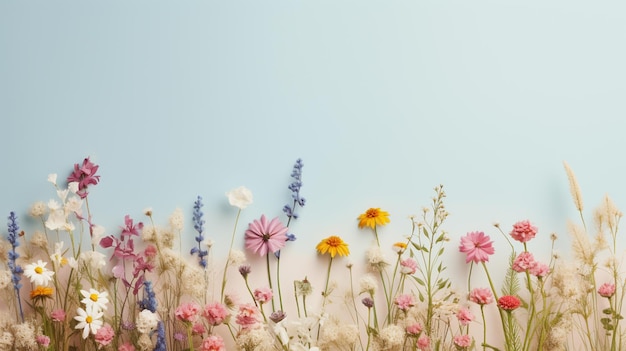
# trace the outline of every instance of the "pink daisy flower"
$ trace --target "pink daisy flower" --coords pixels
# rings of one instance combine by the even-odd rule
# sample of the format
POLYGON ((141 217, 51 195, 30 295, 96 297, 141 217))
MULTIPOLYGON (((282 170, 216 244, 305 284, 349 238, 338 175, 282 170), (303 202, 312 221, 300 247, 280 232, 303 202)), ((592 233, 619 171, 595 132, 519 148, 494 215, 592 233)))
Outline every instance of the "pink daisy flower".
POLYGON ((268 222, 265 216, 263 214, 259 220, 254 220, 249 226, 245 233, 245 245, 247 249, 262 256, 268 255, 268 252, 275 253, 285 246, 285 244, 288 238, 286 234, 289 229, 283 225, 277 217, 268 222))
POLYGON ((461 244, 459 247, 459 251, 466 254, 466 263, 473 261, 476 263, 489 261, 489 255, 493 255, 495 251, 492 245, 493 241, 490 241, 490 237, 484 234, 484 232, 469 232, 467 235, 461 238, 461 244))

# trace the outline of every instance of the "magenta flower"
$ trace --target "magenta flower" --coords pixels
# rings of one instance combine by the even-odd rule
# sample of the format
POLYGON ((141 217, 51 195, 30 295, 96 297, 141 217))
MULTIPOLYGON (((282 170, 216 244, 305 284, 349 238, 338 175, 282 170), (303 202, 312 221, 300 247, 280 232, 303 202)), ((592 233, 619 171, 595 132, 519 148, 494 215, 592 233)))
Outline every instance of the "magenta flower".
POLYGON ((598 291, 599 295, 603 297, 608 298, 612 297, 615 293, 616 287, 613 283, 604 283, 599 287, 598 291))
POLYGON ((268 222, 265 216, 263 214, 259 220, 254 220, 249 226, 245 233, 245 245, 247 249, 262 256, 268 255, 268 252, 275 253, 285 246, 285 244, 288 238, 286 234, 289 229, 283 225, 277 217, 268 222))
POLYGON ((493 241, 490 241, 490 237, 481 232, 469 232, 467 235, 461 238, 461 244, 459 247, 459 251, 466 254, 466 263, 473 261, 476 263, 489 261, 489 255, 493 254, 495 251, 492 245, 493 241))
POLYGON ((67 182, 78 182, 78 190, 77 194, 82 198, 85 198, 88 194, 86 190, 89 185, 94 185, 98 184, 100 176, 95 174, 99 167, 90 161, 89 158, 84 158, 82 165, 76 164, 74 166, 74 170, 67 179, 67 182))
POLYGON ((524 243, 534 238, 538 230, 537 227, 533 226, 528 220, 523 220, 525 221, 520 221, 514 224, 511 233, 510 231, 510 236, 517 241, 524 243))
POLYGON ((484 305, 492 303, 494 299, 492 292, 487 288, 474 288, 470 293, 469 297, 470 301, 480 305, 484 305))

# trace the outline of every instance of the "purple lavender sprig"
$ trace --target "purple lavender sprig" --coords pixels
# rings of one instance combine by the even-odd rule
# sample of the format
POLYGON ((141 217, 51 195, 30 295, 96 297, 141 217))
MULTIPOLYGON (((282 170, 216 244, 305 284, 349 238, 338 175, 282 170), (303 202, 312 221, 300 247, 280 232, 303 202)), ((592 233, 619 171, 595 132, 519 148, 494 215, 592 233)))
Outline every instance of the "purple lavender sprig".
POLYGON ((151 281, 143 281, 144 288, 144 292, 145 296, 144 299, 140 300, 138 303, 140 310, 146 309, 154 313, 156 312, 157 308, 157 302, 154 290, 152 289, 152 285, 151 281))
POLYGON ((157 337, 156 344, 154 350, 155 351, 165 351, 167 350, 165 334, 165 330, 164 323, 161 321, 158 322, 156 333, 157 331, 157 337))
POLYGON ((195 236, 195 240, 198 246, 191 249, 190 253, 192 256, 197 253, 199 261, 199 265, 204 268, 208 267, 207 266, 207 262, 205 257, 208 255, 208 250, 202 250, 201 244, 204 239, 204 226, 205 222, 203 219, 203 213, 201 209, 203 205, 201 196, 198 196, 194 204, 193 218, 194 228, 199 234, 195 236))
POLYGON ((301 159, 299 158, 294 165, 291 175, 293 182, 289 184, 288 188, 292 191, 293 204, 291 205, 288 204, 283 207, 283 211, 289 219, 287 226, 292 218, 297 220, 298 216, 296 212, 296 206, 304 207, 306 202, 305 198, 301 196, 300 191, 303 184, 302 181, 302 170, 303 164, 301 159))
POLYGON ((23 271, 22 267, 18 265, 16 261, 19 257, 19 253, 17 253, 16 249, 19 245, 18 236, 19 226, 17 222, 17 217, 15 212, 11 211, 8 220, 8 240, 11 244, 12 248, 8 255, 9 260, 8 265, 12 275, 12 281, 19 307, 19 311, 22 322, 24 322, 24 318, 20 295, 19 291, 22 286, 20 282, 23 271))

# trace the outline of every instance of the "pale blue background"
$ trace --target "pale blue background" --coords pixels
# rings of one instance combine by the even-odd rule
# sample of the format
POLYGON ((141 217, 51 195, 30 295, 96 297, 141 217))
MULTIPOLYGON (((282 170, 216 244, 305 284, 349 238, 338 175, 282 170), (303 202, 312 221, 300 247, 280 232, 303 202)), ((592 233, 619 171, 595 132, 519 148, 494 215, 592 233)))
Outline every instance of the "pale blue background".
POLYGON ((46 179, 49 172, 65 178, 73 164, 88 156, 100 166, 101 184, 91 190, 90 203, 96 221, 115 235, 126 214, 142 220, 142 209, 151 206, 162 225, 176 207, 184 209, 189 222, 196 194, 204 196, 208 233, 223 249, 229 239, 236 210, 228 206, 223 193, 242 184, 253 190, 256 202, 242 214, 238 244, 246 224, 261 215, 282 216, 281 207, 290 200, 287 186, 293 162, 300 156, 305 162, 303 195, 309 200, 292 229, 299 237, 292 251, 314 255, 314 246, 321 238, 337 233, 350 243, 357 262, 371 239, 371 233, 357 229, 356 217, 370 206, 389 210, 393 222, 380 233, 385 244, 391 244, 411 229, 407 217, 428 204, 435 184, 445 184, 448 196, 450 251, 455 253, 459 237, 468 231, 483 230, 495 238, 503 259, 508 249, 491 225, 495 220, 507 228, 517 220, 529 219, 540 227, 540 237, 530 246, 547 253, 548 233, 559 232, 563 252, 568 248, 565 221, 576 218, 561 161, 567 160, 577 174, 588 210, 608 191, 619 207, 626 203, 623 181, 626 171, 623 161, 626 65, 626 6, 617 1, 285 1, 3 1, 0 5, 0 114, 2 118, 0 192, 0 214, 16 210, 25 228, 35 227, 26 214, 32 202, 55 197, 46 179))

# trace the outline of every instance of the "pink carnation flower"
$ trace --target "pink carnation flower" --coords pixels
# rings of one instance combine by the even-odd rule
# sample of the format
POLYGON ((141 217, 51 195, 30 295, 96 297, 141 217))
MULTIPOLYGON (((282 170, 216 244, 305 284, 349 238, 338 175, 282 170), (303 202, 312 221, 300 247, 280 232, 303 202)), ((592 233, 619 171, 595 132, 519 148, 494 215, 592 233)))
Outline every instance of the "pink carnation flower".
POLYGON ((458 320, 460 325, 465 326, 467 325, 474 320, 475 317, 468 308, 460 308, 457 313, 456 315, 457 319, 458 320))
POLYGON ((252 304, 244 304, 239 306, 238 313, 236 317, 236 323, 240 325, 241 327, 245 329, 249 328, 253 326, 259 322, 259 312, 256 306, 252 304))
POLYGON ((409 257, 400 261, 400 265, 401 267, 400 269, 401 273, 406 274, 414 274, 417 270, 418 266, 417 261, 416 261, 412 258, 409 257))
POLYGON ((545 277, 550 271, 550 270, 548 265, 544 263, 536 261, 534 265, 530 268, 529 273, 539 278, 541 277, 545 277))
POLYGON ((216 326, 222 323, 227 317, 229 313, 225 305, 218 302, 213 302, 215 303, 210 303, 205 306, 202 315, 206 318, 210 325, 216 326))
POLYGON ((203 324, 197 322, 193 324, 192 329, 192 333, 195 334, 201 335, 205 333, 206 331, 206 330, 203 324))
POLYGON ((394 301, 394 302, 398 307, 401 311, 406 311, 411 307, 415 305, 415 302, 412 294, 403 294, 398 296, 397 296, 394 301))
POLYGON ((118 347, 118 351, 135 351, 135 349, 133 345, 129 342, 128 341, 118 347))
POLYGON ((56 322, 62 322, 65 320, 66 316, 66 315, 65 311, 61 309, 57 309, 57 310, 52 311, 50 316, 53 321, 56 322))
POLYGON ((115 335, 115 333, 112 327, 108 324, 107 324, 100 328, 99 328, 94 337, 95 341, 100 345, 102 346, 106 346, 110 344, 113 339, 115 335))
POLYGON ((417 323, 413 323, 415 324, 408 325, 406 328, 406 332, 408 335, 415 336, 420 334, 423 328, 421 324, 417 323))
POLYGON ((194 303, 184 303, 175 309, 175 314, 176 318, 184 322, 192 322, 196 320, 199 314, 200 306, 194 303))
POLYGON ((534 238, 538 230, 537 227, 533 226, 528 220, 523 220, 525 221, 520 221, 514 224, 511 233, 510 231, 510 236, 517 241, 524 243, 534 238))
POLYGON ((472 340, 471 336, 467 335, 458 335, 453 338, 453 340, 455 345, 460 348, 467 348, 471 346, 472 340))
POLYGON ((521 304, 521 302, 519 298, 515 296, 511 295, 505 295, 499 298, 497 303, 498 307, 506 311, 511 311, 517 309, 521 304))
POLYGON ((268 222, 265 216, 263 214, 259 220, 254 220, 249 226, 245 233, 245 245, 247 249, 262 256, 268 255, 268 252, 275 253, 285 246, 285 244, 288 238, 286 234, 289 229, 283 225, 277 217, 268 222))
POLYGON ((490 240, 490 237, 481 232, 469 232, 467 235, 461 238, 461 244, 459 247, 459 251, 466 254, 466 263, 472 261, 476 263, 489 261, 489 255, 492 255, 495 251, 490 240))
POLYGON ((417 341, 417 345, 418 349, 424 351, 429 349, 430 345, 430 339, 429 337, 424 335, 424 336, 419 337, 417 341))
POLYGON ((525 272, 525 271, 530 269, 536 265, 536 262, 532 253, 524 251, 519 254, 515 259, 512 266, 512 269, 517 272, 525 272))
POLYGON ((262 304, 271 301, 273 294, 272 290, 267 287, 263 287, 265 288, 259 288, 255 289, 253 294, 255 300, 262 304))
POLYGON ((486 288, 474 288, 470 293, 469 300, 480 305, 484 305, 492 303, 494 299, 493 295, 490 289, 486 288))
POLYGON ((38 335, 36 338, 36 343, 43 347, 47 349, 50 344, 50 340, 51 341, 49 337, 45 335, 38 335))
POLYGON ((612 297, 615 293, 616 287, 613 283, 604 283, 599 287, 598 291, 599 295, 603 297, 608 298, 612 297))
POLYGON ((226 350, 224 341, 223 340, 219 335, 211 335, 203 340, 201 345, 200 348, 201 351, 224 351, 226 350))

